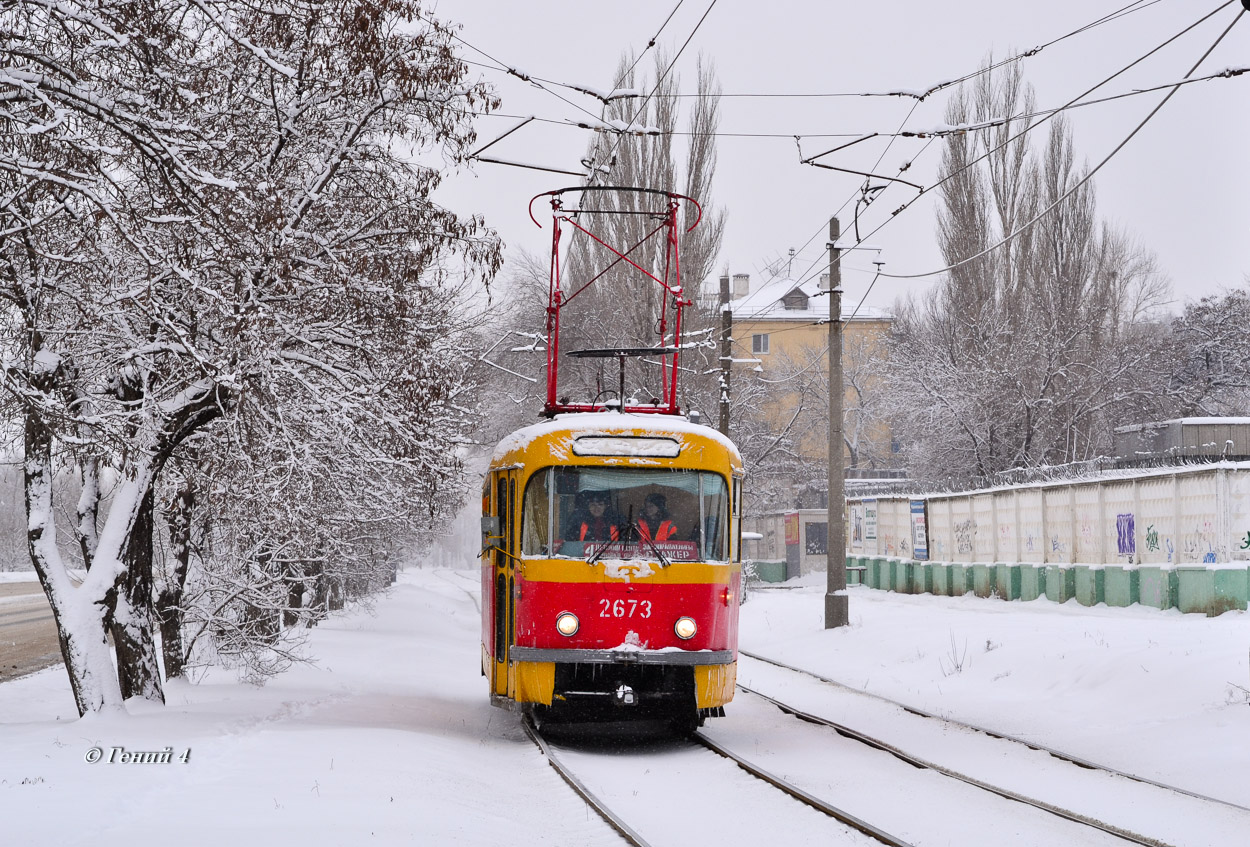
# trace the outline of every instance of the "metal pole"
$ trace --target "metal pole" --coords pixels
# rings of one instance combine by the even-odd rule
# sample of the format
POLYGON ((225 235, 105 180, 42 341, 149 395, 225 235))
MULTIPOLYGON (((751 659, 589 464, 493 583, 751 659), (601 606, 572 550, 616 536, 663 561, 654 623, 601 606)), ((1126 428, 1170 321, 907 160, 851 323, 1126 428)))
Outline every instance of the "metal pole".
POLYGON ((720 349, 721 374, 720 379, 719 423, 718 430, 727 437, 729 433, 730 398, 730 383, 732 363, 732 312, 728 305, 730 300, 730 276, 726 272, 720 279, 721 338, 720 349))
POLYGON ((846 626, 849 622, 849 599, 846 592, 845 500, 844 488, 842 341, 840 270, 840 250, 836 247, 840 232, 839 220, 835 217, 830 219, 829 238, 829 314, 828 349, 829 385, 827 547, 827 589, 825 597, 825 629, 846 626))

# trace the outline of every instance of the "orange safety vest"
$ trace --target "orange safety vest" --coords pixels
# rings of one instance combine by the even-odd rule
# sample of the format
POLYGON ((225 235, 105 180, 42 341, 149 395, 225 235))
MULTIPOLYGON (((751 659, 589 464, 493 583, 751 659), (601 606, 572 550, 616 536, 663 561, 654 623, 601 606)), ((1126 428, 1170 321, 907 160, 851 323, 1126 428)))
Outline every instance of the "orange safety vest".
MULTIPOLYGON (((581 541, 585 541, 590 528, 590 523, 584 521, 581 525, 579 540, 581 541)), ((618 539, 618 530, 617 526, 609 524, 609 533, 610 539, 614 541, 618 539)))
POLYGON ((658 542, 663 542, 669 540, 675 533, 675 527, 671 521, 666 519, 661 522, 654 536, 652 534, 650 528, 645 519, 640 519, 638 522, 639 529, 644 540, 658 542))

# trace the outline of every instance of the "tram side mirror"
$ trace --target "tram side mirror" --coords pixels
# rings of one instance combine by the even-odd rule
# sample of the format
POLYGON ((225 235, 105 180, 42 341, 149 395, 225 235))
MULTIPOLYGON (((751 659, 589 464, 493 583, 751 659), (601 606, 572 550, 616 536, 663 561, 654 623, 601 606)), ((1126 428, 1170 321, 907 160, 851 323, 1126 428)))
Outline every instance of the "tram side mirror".
POLYGON ((484 547, 492 547, 499 546, 498 543, 491 543, 492 538, 500 540, 502 536, 501 527, 501 521, 499 516, 483 516, 481 519, 481 527, 484 547))

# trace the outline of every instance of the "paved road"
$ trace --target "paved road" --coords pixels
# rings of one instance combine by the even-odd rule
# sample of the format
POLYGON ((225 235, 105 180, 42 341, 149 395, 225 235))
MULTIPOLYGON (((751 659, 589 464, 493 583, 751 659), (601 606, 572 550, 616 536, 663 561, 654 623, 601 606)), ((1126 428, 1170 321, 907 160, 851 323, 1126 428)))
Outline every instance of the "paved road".
POLYGON ((62 661, 57 633, 52 614, 41 586, 38 582, 23 583, 0 583, 0 682, 44 668, 62 661))

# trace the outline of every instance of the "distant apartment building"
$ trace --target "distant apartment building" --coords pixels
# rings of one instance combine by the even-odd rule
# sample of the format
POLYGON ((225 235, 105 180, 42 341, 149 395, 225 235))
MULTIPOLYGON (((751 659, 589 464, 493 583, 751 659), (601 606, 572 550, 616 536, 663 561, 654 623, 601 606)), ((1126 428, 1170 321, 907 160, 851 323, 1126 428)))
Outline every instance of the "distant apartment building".
MULTIPOLYGON (((803 282, 779 276, 753 287, 747 274, 733 276, 729 308, 733 316, 733 384, 739 392, 751 381, 762 400, 760 407, 775 432, 788 431, 800 466, 795 483, 795 505, 816 506, 823 495, 802 491, 805 479, 826 479, 827 455, 828 316, 827 277, 803 282)), ((879 310, 862 309, 855 316, 843 311, 844 455, 848 478, 892 475, 897 447, 882 417, 880 406, 872 392, 881 370, 869 367, 883 358, 893 316, 879 310)))

